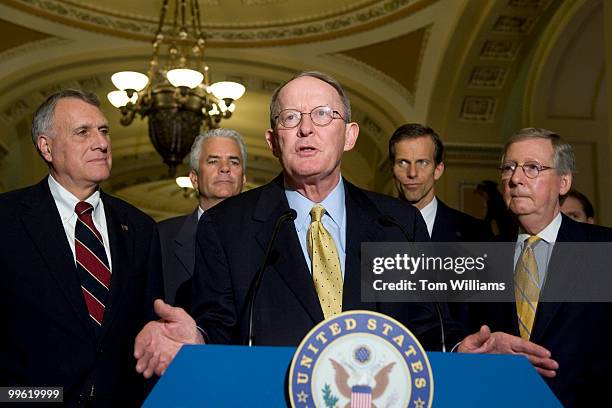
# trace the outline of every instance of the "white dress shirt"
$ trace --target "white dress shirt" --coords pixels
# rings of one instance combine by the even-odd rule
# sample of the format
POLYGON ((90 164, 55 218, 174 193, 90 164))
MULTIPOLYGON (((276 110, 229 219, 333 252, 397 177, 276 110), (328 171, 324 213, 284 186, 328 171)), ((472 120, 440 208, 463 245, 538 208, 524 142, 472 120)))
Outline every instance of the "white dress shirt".
MULTIPOLYGON (((322 223, 334 240, 339 258, 342 275, 344 279, 346 252, 346 218, 345 191, 342 177, 341 176, 339 182, 330 193, 320 204, 324 207, 326 211, 321 220, 322 223)), ((301 247, 308 267, 312 274, 311 260, 307 248, 307 234, 311 221, 310 212, 313 206, 317 204, 311 201, 297 192, 297 191, 285 189, 285 193, 290 207, 296 211, 297 215, 294 223, 300 242, 301 247)))
MULTIPOLYGON (((78 217, 75 211, 75 206, 80 200, 62 186, 49 174, 48 179, 49 187, 53 198, 58 209, 68 242, 72 251, 74 260, 76 266, 75 243, 75 228, 78 217)), ((112 265, 109 241, 104 206, 98 189, 91 195, 85 201, 93 206, 93 211, 92 218, 95 226, 100 233, 103 239, 104 247, 109 263, 109 267, 112 272, 112 265)))
POLYGON ((197 211, 197 216, 198 220, 200 219, 204 212, 204 208, 203 210, 200 206, 198 206, 197 211))
POLYGON ((437 211, 438 203, 437 198, 434 196, 431 202, 421 209, 420 210, 421 214, 425 221, 430 238, 431 238, 434 224, 437 211))
MULTIPOLYGON (((536 235, 542 239, 537 242, 533 248, 538 268, 538 272, 541 288, 545 281, 547 269, 555 242, 562 222, 562 217, 560 211, 555 218, 541 231, 536 235)), ((521 229, 520 228, 518 237, 515 245, 514 262, 514 268, 516 271, 516 265, 525 245, 525 240, 532 236, 521 229)))

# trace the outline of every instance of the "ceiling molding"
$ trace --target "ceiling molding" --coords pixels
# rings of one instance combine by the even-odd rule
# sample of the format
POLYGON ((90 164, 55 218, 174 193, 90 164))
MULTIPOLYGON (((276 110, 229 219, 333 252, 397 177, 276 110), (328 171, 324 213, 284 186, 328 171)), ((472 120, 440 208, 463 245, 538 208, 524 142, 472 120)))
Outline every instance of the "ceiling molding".
MULTIPOLYGON (((256 24, 243 24, 230 22, 222 23, 203 22, 203 28, 205 32, 208 46, 237 47, 253 47, 287 45, 334 39, 338 37, 365 31, 411 15, 439 0, 383 0, 368 2, 355 7, 348 7, 344 9, 337 9, 330 15, 324 13, 304 19, 281 19, 271 22, 260 22, 256 24)), ((57 22, 90 31, 131 39, 150 41, 154 36, 157 29, 157 18, 148 18, 109 12, 101 9, 61 0, 5 0, 6 4, 17 9, 57 22)))
POLYGON ((462 164, 485 165, 493 165, 498 166, 500 162, 503 151, 503 146, 500 144, 485 144, 463 143, 444 143, 444 161, 448 164, 462 164))
POLYGON ((8 49, 5 51, 0 53, 0 60, 5 61, 13 58, 17 58, 25 55, 30 53, 34 53, 39 50, 63 45, 71 43, 73 41, 65 39, 56 37, 51 37, 27 43, 8 49))
POLYGON ((27 116, 29 120, 32 114, 48 96, 60 90, 70 88, 75 88, 91 90, 97 90, 103 85, 100 77, 96 75, 90 75, 66 81, 62 81, 50 83, 46 86, 33 92, 29 92, 21 97, 17 99, 9 101, 2 101, 5 105, 0 107, 0 121, 6 125, 12 125, 16 123, 21 119, 27 116))
POLYGON ((373 74, 392 88, 398 90, 410 104, 414 107, 414 96, 418 82, 424 52, 426 48, 432 25, 425 27, 403 35, 365 46, 348 49, 340 52, 338 56, 358 65, 364 71, 368 71, 369 76, 373 74), (384 57, 393 54, 409 55, 418 57, 412 64, 389 64, 384 57))

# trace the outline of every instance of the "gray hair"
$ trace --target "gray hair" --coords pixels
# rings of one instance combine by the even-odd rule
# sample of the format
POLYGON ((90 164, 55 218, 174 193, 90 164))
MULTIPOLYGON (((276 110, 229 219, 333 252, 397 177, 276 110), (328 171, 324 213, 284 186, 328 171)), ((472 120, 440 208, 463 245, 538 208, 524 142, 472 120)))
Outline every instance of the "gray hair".
POLYGON ((327 74, 317 71, 305 71, 291 78, 278 87, 273 93, 270 105, 270 124, 271 128, 275 128, 275 118, 278 114, 280 108, 278 102, 278 97, 281 90, 290 82, 301 77, 312 77, 320 80, 332 86, 337 92, 343 106, 343 117, 346 123, 351 122, 351 108, 349 99, 339 82, 327 74))
POLYGON ((197 136, 192 146, 190 153, 190 168, 197 173, 199 168, 199 164, 202 146, 203 142, 209 139, 217 137, 225 138, 233 140, 238 144, 240 152, 243 172, 247 171, 246 170, 247 155, 245 143, 241 135, 235 130, 224 128, 218 128, 209 130, 197 136))
POLYGON ((34 115, 32 123, 31 132, 32 142, 36 147, 38 137, 42 134, 48 134, 51 130, 53 123, 55 108, 59 100, 66 98, 75 98, 99 108, 100 106, 100 100, 95 94, 88 91, 76 89, 63 89, 49 96, 37 109, 34 115))
POLYGON ((553 147, 554 152, 553 161, 553 166, 555 167, 557 174, 562 175, 570 174, 574 175, 576 170, 575 163, 575 157, 572 146, 563 140, 560 135, 550 130, 539 128, 525 128, 509 138, 504 147, 504 153, 502 157, 502 164, 505 160, 505 156, 507 151, 512 144, 520 141, 532 139, 542 139, 549 140, 553 147))

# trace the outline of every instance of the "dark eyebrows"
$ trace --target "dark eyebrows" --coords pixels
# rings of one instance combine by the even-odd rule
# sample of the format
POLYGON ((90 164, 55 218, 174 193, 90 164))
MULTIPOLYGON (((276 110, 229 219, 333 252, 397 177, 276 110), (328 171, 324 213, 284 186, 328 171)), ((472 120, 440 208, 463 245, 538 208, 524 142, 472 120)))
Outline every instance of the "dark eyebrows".
MULTIPOLYGON (((206 157, 207 160, 212 159, 221 159, 222 157, 222 156, 214 154, 210 154, 206 156, 206 157)), ((229 156, 228 158, 231 160, 236 160, 240 161, 243 160, 239 157, 241 156, 229 156)))
POLYGON ((92 126, 88 124, 80 124, 76 126, 73 130, 74 132, 78 132, 82 130, 89 130, 91 129, 104 130, 108 131, 110 128, 108 123, 104 123, 98 126, 92 126))

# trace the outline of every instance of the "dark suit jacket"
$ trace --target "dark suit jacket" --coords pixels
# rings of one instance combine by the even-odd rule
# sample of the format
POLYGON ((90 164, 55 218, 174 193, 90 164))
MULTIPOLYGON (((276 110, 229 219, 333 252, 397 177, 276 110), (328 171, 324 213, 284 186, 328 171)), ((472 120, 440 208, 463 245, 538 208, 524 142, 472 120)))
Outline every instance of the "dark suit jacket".
MULTIPOLYGON (((545 380, 565 407, 580 407, 601 406, 601 401, 607 400, 612 362, 612 303, 554 303, 539 302, 532 332, 531 341, 550 350, 553 358, 560 364, 555 378, 545 380)), ((493 331, 502 331, 519 336, 516 307, 514 303, 487 303, 473 306, 473 328, 474 332, 482 324, 488 324, 493 331)), ((561 250, 560 245, 555 245, 548 266, 545 285, 542 290, 543 295, 554 285, 558 284, 559 280, 574 279, 586 276, 587 271, 581 269, 581 265, 584 261, 584 254, 571 252, 565 247, 561 250)), ((562 223, 557 238, 557 242, 612 242, 612 229, 576 222, 563 215, 562 223)), ((500 240, 514 242, 516 237, 501 237, 500 240)), ((508 264, 513 265, 513 254, 508 254, 508 264)))
POLYGON ((191 281, 195 265, 195 242, 198 223, 198 208, 194 212, 188 215, 171 218, 158 223, 158 229, 160 238, 164 283, 164 296, 167 303, 180 306, 189 310, 191 291, 191 281))
POLYGON ((438 204, 436 214, 432 231, 431 242, 482 242, 489 241, 493 236, 489 225, 485 222, 450 207, 445 204, 438 198, 438 204))
POLYGON ((0 341, 0 384, 4 386, 64 386, 64 406, 137 406, 143 401, 143 378, 136 373, 133 352, 134 339, 146 322, 154 318, 152 301, 161 295, 161 278, 158 237, 154 221, 131 205, 103 193, 101 197, 104 204, 111 252, 112 271, 111 286, 101 332, 97 337, 88 315, 73 257, 58 211, 49 189, 47 178, 34 186, 0 195, 0 262, 3 282, 0 288, 0 320, 4 323, 0 341))
MULTIPOLYGON (((446 205, 437 197, 438 204, 433 226, 431 240, 433 242, 483 242, 490 241, 493 237, 490 225, 484 221, 480 220, 446 205)), ((455 302, 450 302, 439 306, 443 308, 449 307, 447 311, 451 316, 454 321, 466 326, 470 324, 469 311, 469 305, 465 303, 455 302)))
MULTIPOLYGON (((282 175, 269 184, 228 199, 206 212, 200 221, 197 234, 196 265, 194 280, 193 314, 199 326, 203 328, 212 343, 244 343, 248 336, 247 292, 264 256, 264 252, 277 220, 289 207, 284 191, 282 175)), ((367 303, 361 301, 361 242, 406 241, 399 227, 383 227, 377 220, 382 214, 393 216, 418 241, 428 241, 426 228, 421 216, 413 207, 393 198, 361 190, 344 180, 346 202, 347 229, 346 234, 346 257, 343 296, 343 310, 362 309, 375 310, 395 317, 413 331, 426 348, 439 348, 440 330, 433 305, 416 303, 367 303)), ((259 345, 297 345, 313 326, 323 320, 323 315, 310 273, 301 248, 294 224, 290 221, 281 226, 265 271, 255 306, 255 343, 259 345)))

